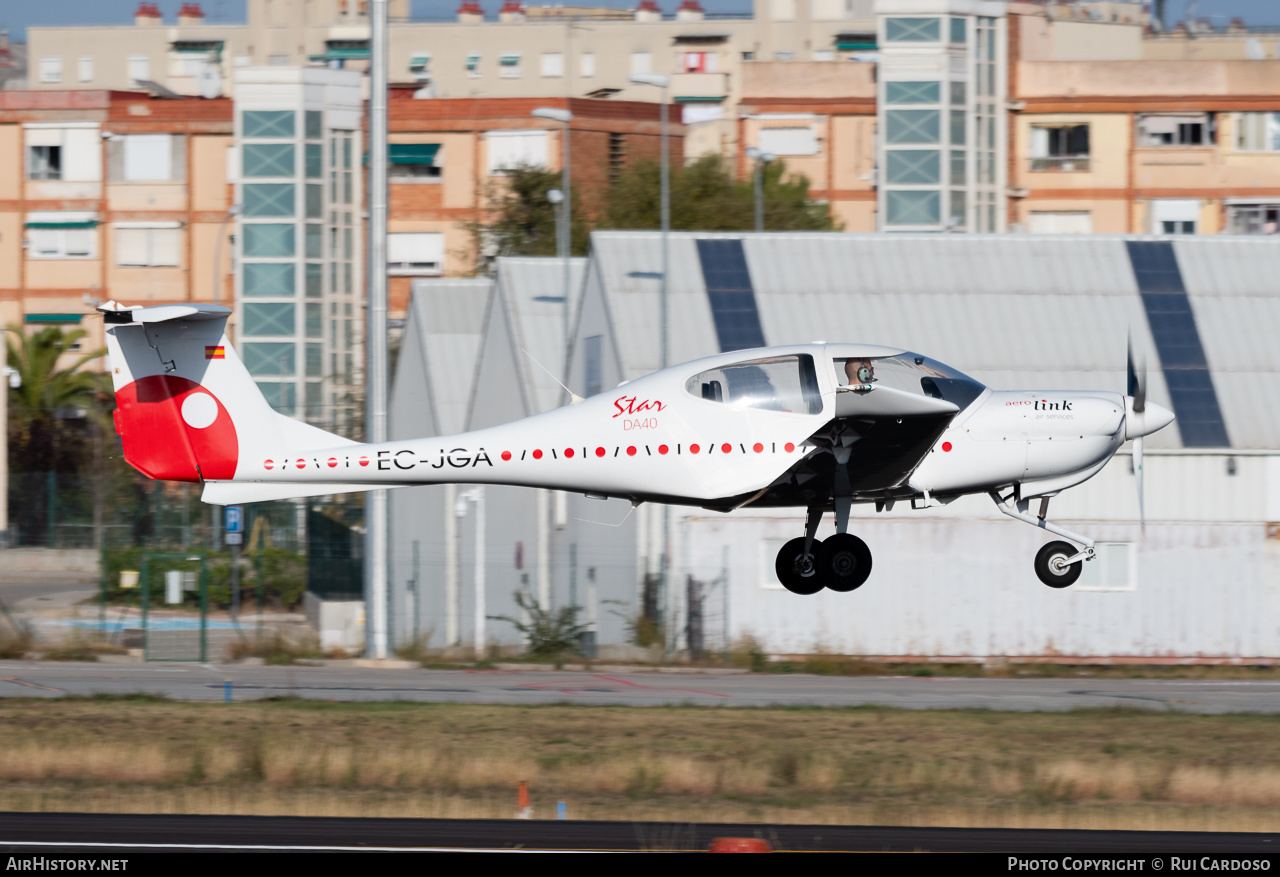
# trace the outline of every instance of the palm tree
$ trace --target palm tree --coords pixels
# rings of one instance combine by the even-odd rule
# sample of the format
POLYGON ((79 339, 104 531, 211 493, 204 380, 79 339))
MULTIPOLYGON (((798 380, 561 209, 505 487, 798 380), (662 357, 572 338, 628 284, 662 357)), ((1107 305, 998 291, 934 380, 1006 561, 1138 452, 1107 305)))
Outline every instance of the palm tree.
MULTIPOLYGON (((53 487, 34 483, 33 478, 53 484, 54 473, 99 474, 104 433, 107 429, 102 402, 106 383, 106 374, 89 371, 86 367, 106 354, 105 348, 79 354, 74 347, 88 335, 82 328, 65 332, 53 325, 27 336, 18 325, 7 326, 7 363, 16 373, 18 385, 9 387, 9 418, 8 422, 11 526, 16 526, 24 542, 38 538, 37 530, 44 532, 43 543, 50 544, 48 504, 53 498, 53 487), (59 365, 68 354, 75 356, 64 368, 59 365)), ((94 519, 98 522, 106 482, 94 476, 94 519)))

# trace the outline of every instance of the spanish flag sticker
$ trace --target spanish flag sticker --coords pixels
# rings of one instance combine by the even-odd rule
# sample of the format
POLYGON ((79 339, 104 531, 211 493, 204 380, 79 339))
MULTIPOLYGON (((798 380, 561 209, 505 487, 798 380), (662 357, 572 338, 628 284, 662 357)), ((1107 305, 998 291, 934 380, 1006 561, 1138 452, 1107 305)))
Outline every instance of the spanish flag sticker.
POLYGON ((205 356, 206 360, 225 359, 225 348, 222 346, 205 346, 205 356))

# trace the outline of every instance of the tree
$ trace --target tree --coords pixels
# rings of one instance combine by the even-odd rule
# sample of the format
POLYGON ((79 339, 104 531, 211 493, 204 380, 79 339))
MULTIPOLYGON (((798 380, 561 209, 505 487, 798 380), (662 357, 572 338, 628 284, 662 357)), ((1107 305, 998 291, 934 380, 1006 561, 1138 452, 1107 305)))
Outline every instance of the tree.
MULTIPOLYGON (((671 228, 675 230, 738 231, 754 229, 754 180, 735 181, 719 155, 707 154, 687 166, 671 168, 671 228)), ((825 205, 809 200, 809 180, 801 174, 786 175, 785 163, 777 160, 766 166, 763 183, 764 225, 765 230, 833 230, 836 226, 825 205)), ((655 229, 660 227, 660 162, 645 159, 623 169, 611 188, 607 208, 597 227, 620 229, 655 229)))
MULTIPOLYGON (((470 228, 476 245, 478 267, 482 267, 486 258, 501 256, 555 256, 557 252, 555 209, 548 197, 549 191, 562 187, 561 173, 536 166, 521 166, 507 171, 501 179, 489 187, 486 199, 491 205, 492 220, 472 223, 470 228)), ((589 225, 580 208, 580 202, 575 191, 572 198, 570 241, 572 254, 583 255, 587 252, 589 225)))
POLYGON ((101 411, 107 375, 84 370, 88 365, 106 354, 105 348, 80 354, 65 368, 58 367, 62 357, 75 353, 75 346, 88 334, 83 328, 66 332, 52 325, 28 336, 18 326, 10 325, 7 329, 7 362, 17 373, 19 384, 9 389, 10 455, 18 450, 22 465, 15 468, 27 471, 57 471, 69 444, 80 431, 68 428, 67 421, 89 419, 101 411))

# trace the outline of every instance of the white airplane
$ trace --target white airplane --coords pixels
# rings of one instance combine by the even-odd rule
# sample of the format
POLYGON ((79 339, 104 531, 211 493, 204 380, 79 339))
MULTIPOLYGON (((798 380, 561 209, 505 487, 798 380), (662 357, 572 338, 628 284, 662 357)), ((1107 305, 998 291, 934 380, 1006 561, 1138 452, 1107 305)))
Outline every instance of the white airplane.
POLYGON ((897 348, 824 342, 734 351, 667 368, 582 401, 504 425, 455 435, 373 444, 356 443, 279 414, 270 407, 226 338, 227 307, 198 304, 126 307, 110 302, 102 306, 116 398, 115 422, 128 462, 150 478, 202 483, 205 503, 226 504, 425 484, 470 483, 528 486, 620 498, 729 511, 744 507, 800 507, 808 511, 805 533, 784 545, 776 559, 777 578, 792 593, 850 592, 867 581, 873 562, 865 542, 847 531, 852 503, 873 503, 879 512, 907 500, 914 509, 942 505, 966 494, 987 493, 1004 514, 1071 540, 1049 542, 1036 554, 1035 573, 1049 587, 1069 587, 1094 554, 1094 541, 1047 520, 1048 499, 1098 473, 1126 440, 1132 440, 1141 508, 1143 438, 1174 420, 1169 410, 1145 400, 1144 380, 1129 357, 1129 393, 996 391, 935 360, 897 348), (834 510, 837 534, 820 541, 815 535, 823 513, 834 510))

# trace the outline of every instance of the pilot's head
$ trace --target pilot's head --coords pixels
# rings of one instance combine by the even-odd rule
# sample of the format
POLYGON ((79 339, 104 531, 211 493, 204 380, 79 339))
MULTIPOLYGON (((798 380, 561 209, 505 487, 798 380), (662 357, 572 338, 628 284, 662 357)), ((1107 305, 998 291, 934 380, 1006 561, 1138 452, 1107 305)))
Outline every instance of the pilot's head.
POLYGON ((871 360, 867 358, 849 359, 845 361, 845 373, 849 384, 867 384, 875 381, 874 368, 871 360))

